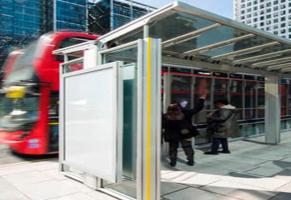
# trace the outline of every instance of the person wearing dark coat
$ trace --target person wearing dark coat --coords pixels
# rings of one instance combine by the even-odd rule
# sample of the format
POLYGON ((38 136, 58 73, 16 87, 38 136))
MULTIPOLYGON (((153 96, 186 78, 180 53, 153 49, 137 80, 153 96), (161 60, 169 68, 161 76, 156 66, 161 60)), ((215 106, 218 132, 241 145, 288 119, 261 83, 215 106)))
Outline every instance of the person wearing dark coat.
POLYGON ((173 168, 176 164, 177 156, 177 150, 180 142, 187 157, 188 162, 186 163, 191 166, 195 165, 194 164, 194 151, 192 145, 192 138, 197 131, 192 124, 192 117, 197 113, 203 109, 206 96, 206 94, 201 96, 197 104, 193 109, 188 110, 182 109, 179 103, 173 103, 168 106, 167 113, 163 115, 163 132, 165 141, 169 143, 169 150, 170 164, 173 168))

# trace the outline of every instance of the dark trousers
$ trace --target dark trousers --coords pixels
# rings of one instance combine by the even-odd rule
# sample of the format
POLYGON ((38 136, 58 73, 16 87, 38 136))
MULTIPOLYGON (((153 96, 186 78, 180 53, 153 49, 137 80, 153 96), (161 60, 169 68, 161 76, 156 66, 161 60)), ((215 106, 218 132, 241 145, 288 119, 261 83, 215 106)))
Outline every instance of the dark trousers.
POLYGON ((228 143, 227 138, 212 138, 212 142, 211 149, 212 152, 218 152, 219 145, 221 144, 222 146, 222 151, 227 152, 229 151, 228 143))
MULTIPOLYGON (((192 141, 182 140, 180 142, 185 153, 187 157, 187 160, 193 162, 194 160, 194 151, 192 147, 192 141)), ((176 162, 177 158, 177 151, 179 144, 179 142, 169 142, 169 155, 171 162, 176 162)))

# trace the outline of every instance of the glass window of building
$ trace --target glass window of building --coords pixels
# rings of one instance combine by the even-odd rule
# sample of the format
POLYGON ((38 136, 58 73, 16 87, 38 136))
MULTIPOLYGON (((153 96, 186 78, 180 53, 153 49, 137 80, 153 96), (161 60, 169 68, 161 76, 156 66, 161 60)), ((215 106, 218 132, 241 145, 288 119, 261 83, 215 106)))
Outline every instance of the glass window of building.
POLYGON ((286 33, 286 31, 287 30, 283 29, 280 31, 282 34, 286 33))
POLYGON ((274 23, 278 23, 278 18, 275 18, 273 21, 274 23))
POLYGON ((251 2, 248 2, 247 5, 248 7, 251 6, 251 2))
POLYGON ((286 27, 286 23, 282 23, 281 26, 282 27, 286 27))
POLYGON ((279 4, 278 3, 278 0, 277 0, 272 3, 275 5, 279 4))
POLYGON ((282 11, 280 11, 281 16, 282 15, 285 15, 286 13, 286 11, 284 10, 282 11))
POLYGON ((266 16, 267 19, 270 19, 271 17, 270 13, 269 15, 266 16))
POLYGON ((286 19, 286 17, 281 17, 281 21, 285 21, 286 19))
POLYGON ((246 10, 248 11, 246 12, 251 12, 251 8, 250 8, 246 10))
POLYGON ((256 11, 258 8, 257 6, 256 6, 252 9, 256 11))
POLYGON ((273 9, 274 11, 278 11, 278 6, 275 6, 273 9))
POLYGON ((278 12, 274 12, 276 13, 273 13, 273 17, 278 17, 278 12))

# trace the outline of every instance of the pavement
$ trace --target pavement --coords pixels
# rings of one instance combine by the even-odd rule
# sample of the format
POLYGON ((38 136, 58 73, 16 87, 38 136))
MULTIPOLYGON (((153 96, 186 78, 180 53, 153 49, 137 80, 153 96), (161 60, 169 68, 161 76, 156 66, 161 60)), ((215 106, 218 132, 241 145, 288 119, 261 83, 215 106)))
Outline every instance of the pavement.
MULTIPOLYGON (((161 187, 162 199, 167 200, 188 200, 192 199, 203 200, 291 200, 291 133, 286 133, 282 135, 282 143, 279 145, 266 145, 262 143, 262 138, 257 138, 250 141, 238 141, 230 143, 231 154, 208 155, 204 155, 202 150, 196 150, 195 160, 196 159, 195 167, 186 166, 184 152, 179 153, 180 160, 175 168, 170 168, 165 160, 163 160, 162 167, 162 182, 161 187)), ((80 183, 65 176, 58 171, 58 163, 56 159, 48 159, 50 160, 22 161, 0 165, 0 200, 116 200, 116 199, 99 191, 95 191, 80 183)))
POLYGON ((237 141, 230 143, 231 154, 208 155, 204 155, 202 150, 196 150, 195 158, 196 162, 194 167, 187 166, 185 162, 185 156, 183 152, 179 152, 180 161, 175 168, 170 168, 167 162, 163 162, 162 169, 162 184, 161 189, 163 200, 186 200, 190 199, 205 200, 291 200, 291 133, 282 133, 282 143, 279 145, 267 145, 263 143, 263 137, 257 138, 247 141, 237 141))

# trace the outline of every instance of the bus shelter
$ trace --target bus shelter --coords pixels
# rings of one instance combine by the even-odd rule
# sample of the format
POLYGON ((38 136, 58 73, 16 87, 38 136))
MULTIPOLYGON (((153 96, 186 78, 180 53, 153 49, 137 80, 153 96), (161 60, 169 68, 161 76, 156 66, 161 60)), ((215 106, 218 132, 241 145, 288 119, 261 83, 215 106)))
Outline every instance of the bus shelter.
POLYGON ((280 144, 280 101, 279 80, 283 78, 291 78, 291 41, 196 8, 181 2, 175 2, 136 20, 99 38, 98 41, 88 42, 55 51, 55 54, 64 55, 65 61, 60 70, 61 83, 60 110, 60 169, 74 178, 79 179, 92 187, 125 199, 153 200, 160 199, 161 114, 171 101, 169 79, 166 75, 162 77, 161 70, 163 66, 172 66, 185 69, 206 69, 210 71, 239 73, 264 76, 265 82, 265 142, 269 144, 280 144), (75 70, 80 65, 84 67, 80 70, 75 70))

